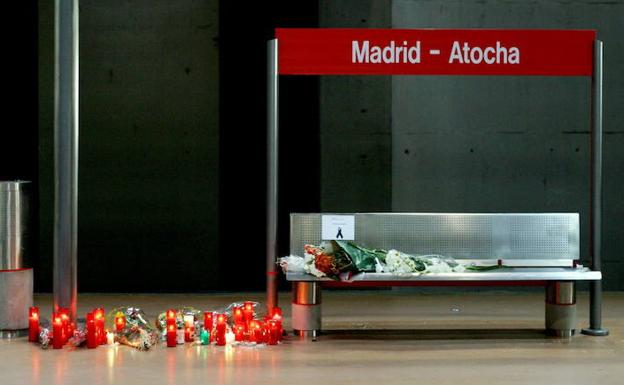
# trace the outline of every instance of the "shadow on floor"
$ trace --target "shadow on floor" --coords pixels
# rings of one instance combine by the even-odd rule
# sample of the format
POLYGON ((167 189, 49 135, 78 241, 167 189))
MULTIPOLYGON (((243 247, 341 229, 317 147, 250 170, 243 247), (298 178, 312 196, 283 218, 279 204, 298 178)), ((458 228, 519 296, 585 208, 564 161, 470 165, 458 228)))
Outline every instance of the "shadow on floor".
POLYGON ((318 339, 327 340, 356 340, 360 339, 375 340, 514 340, 537 339, 547 339, 552 338, 546 334, 544 329, 432 329, 408 330, 367 329, 363 330, 324 330, 318 339))

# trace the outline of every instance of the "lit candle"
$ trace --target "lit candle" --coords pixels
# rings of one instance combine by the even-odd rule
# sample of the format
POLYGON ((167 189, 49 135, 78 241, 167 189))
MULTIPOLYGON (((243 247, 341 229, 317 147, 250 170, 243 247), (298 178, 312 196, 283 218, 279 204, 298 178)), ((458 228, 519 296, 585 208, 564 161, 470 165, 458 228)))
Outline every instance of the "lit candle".
POLYGON ((234 307, 232 311, 233 319, 233 323, 236 324, 242 323, 245 321, 244 316, 243 309, 240 307, 234 307))
POLYGON ((98 344, 96 332, 96 327, 93 313, 87 313, 86 319, 87 339, 87 347, 90 349, 96 348, 98 344))
POLYGON ((104 308, 98 308, 94 310, 94 318, 96 330, 96 336, 98 344, 102 345, 106 344, 106 337, 104 327, 105 320, 104 317, 104 308))
POLYGON ((237 325, 236 323, 234 327, 235 341, 241 342, 244 341, 245 337, 245 328, 243 323, 238 323, 237 325))
POLYGON ((167 327, 167 333, 166 337, 167 343, 167 347, 175 347, 177 344, 176 338, 177 330, 175 324, 168 324, 167 327))
POLYGON ((272 317, 275 319, 281 320, 282 318, 282 310, 281 308, 276 306, 272 310, 272 317))
POLYGON ((169 309, 166 314, 166 318, 167 324, 171 323, 171 322, 175 323, 176 315, 176 311, 172 309, 169 309))
POLYGON ((249 301, 245 301, 243 309, 244 319, 247 325, 249 328, 249 324, 253 319, 254 312, 253 307, 253 302, 249 301))
POLYGON ((258 343, 268 343, 269 335, 268 330, 269 332, 267 325, 266 327, 266 323, 260 323, 260 325, 258 343))
POLYGON ((226 318, 225 314, 218 314, 217 316, 216 335, 216 344, 219 346, 224 346, 226 343, 226 329, 227 327, 226 322, 226 318))
POLYGON ((177 332, 176 317, 176 313, 174 309, 169 309, 166 314, 167 340, 167 347, 175 347, 177 344, 177 332))
POLYGON ((59 314, 61 318, 62 324, 63 343, 64 345, 71 336, 71 325, 69 317, 69 310, 66 308, 60 308, 59 310, 59 314))
POLYGON ((58 313, 53 313, 53 349, 61 349, 64 343, 63 338, 63 326, 62 319, 58 313))
POLYGON ((110 345, 114 345, 115 341, 114 339, 115 337, 114 333, 106 331, 107 344, 110 345))
POLYGON ((193 342, 195 337, 194 332, 194 316, 192 315, 185 315, 184 318, 185 338, 185 342, 193 342))
POLYGON ((125 330, 126 322, 126 318, 123 314, 119 313, 117 314, 115 318, 115 329, 117 333, 123 332, 124 328, 125 330))
POLYGON ((249 324, 249 332, 250 342, 261 343, 262 341, 262 333, 261 329, 260 322, 256 320, 252 320, 249 324))
POLYGON ((283 332, 283 323, 282 325, 283 316, 282 311, 280 307, 274 307, 272 311, 272 319, 276 321, 277 323, 277 332, 279 336, 279 340, 283 339, 282 338, 283 332))
POLYGON ((278 342, 280 338, 280 329, 277 321, 273 319, 267 322, 268 342, 269 345, 276 345, 278 342))
POLYGON ((209 332, 211 332, 213 328, 213 312, 206 311, 205 313, 204 311, 204 329, 208 331, 209 332))
POLYGON ((202 329, 200 333, 200 340, 202 345, 206 345, 210 344, 210 332, 205 329, 202 329))
POLYGON ((29 307, 29 337, 28 342, 37 342, 39 335, 39 307, 29 307))

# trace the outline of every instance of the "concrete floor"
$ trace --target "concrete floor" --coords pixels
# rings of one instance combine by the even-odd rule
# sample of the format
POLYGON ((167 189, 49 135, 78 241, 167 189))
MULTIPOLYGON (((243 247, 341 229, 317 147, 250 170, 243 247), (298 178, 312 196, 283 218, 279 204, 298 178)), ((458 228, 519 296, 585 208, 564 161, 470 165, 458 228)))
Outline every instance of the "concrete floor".
MULTIPOLYGON (((399 291, 325 292, 324 297, 324 329, 350 329, 325 335, 316 342, 287 339, 283 345, 262 348, 181 346, 176 348, 157 347, 145 353, 123 346, 102 346, 94 350, 43 350, 25 340, 0 341, 0 384, 133 384, 298 384, 498 384, 621 384, 624 377, 624 293, 606 293, 604 301, 604 325, 610 329, 611 336, 599 338, 580 335, 568 340, 545 337, 541 331, 543 327, 543 294, 539 292, 511 293, 500 292, 449 294, 428 294, 399 291)), ((168 308, 186 305, 208 310, 241 299, 262 300, 262 293, 249 294, 159 295, 79 295, 79 314, 83 315, 88 309, 102 305, 108 309, 118 306, 131 305, 142 307, 153 320, 156 314, 168 308)), ((581 293, 579 297, 579 327, 587 326, 587 296, 581 293)), ((45 315, 50 312, 51 296, 37 295, 35 301, 45 315)), ((288 318, 289 295, 285 293, 281 300, 288 318)))

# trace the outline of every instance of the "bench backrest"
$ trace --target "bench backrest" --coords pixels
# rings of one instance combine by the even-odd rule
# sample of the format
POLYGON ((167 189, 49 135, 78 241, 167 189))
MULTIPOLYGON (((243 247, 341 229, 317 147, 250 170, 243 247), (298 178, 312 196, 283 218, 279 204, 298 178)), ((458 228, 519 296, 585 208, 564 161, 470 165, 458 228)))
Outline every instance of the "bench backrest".
MULTIPOLYGON (((524 266, 571 266, 579 257, 580 242, 578 213, 496 213, 356 213, 336 215, 353 215, 355 219, 355 237, 354 242, 367 248, 395 249, 412 254, 439 254, 462 260, 473 260, 479 263, 495 263, 501 259, 505 265, 524 266)), ((302 255, 304 244, 320 244, 322 216, 330 214, 291 214, 290 222, 290 254, 302 255)))

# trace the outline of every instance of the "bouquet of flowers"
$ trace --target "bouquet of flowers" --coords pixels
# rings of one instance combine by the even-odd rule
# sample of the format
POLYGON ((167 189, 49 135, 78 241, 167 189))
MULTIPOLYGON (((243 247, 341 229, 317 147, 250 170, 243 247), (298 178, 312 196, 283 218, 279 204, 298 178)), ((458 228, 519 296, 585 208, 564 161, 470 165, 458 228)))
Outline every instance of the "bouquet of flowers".
POLYGON ((481 266, 461 264, 452 258, 436 254, 422 255, 410 255, 397 250, 368 249, 350 242, 337 240, 338 241, 323 241, 320 246, 304 245, 304 257, 292 255, 282 258, 278 261, 284 272, 312 274, 317 277, 337 278, 344 273, 370 272, 387 273, 398 275, 415 275, 435 273, 460 273, 466 271, 480 271, 489 270, 499 266, 481 266))

